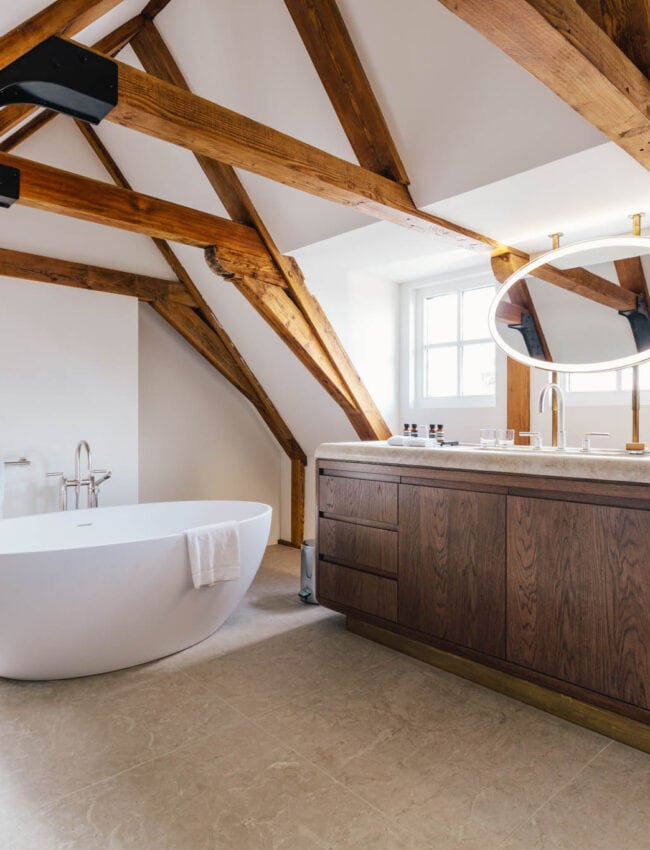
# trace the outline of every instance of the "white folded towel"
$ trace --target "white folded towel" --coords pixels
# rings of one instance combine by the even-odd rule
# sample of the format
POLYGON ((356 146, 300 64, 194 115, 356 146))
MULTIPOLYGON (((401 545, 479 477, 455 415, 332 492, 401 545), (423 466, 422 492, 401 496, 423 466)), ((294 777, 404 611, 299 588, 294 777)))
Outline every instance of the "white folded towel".
POLYGON ((194 588, 213 585, 218 582, 238 579, 240 575, 240 562, 238 521, 227 521, 221 523, 193 528, 185 532, 194 588))
POLYGON ((436 440, 434 439, 419 437, 412 437, 390 436, 387 441, 387 445, 392 446, 421 447, 435 447, 438 445, 436 440))

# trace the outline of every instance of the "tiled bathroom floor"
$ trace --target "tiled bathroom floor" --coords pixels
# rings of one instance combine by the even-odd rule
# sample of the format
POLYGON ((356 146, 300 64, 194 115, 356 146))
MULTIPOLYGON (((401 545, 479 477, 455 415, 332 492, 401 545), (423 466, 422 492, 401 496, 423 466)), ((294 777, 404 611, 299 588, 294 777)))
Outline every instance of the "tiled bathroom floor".
POLYGON ((18 683, 0 679, 0 848, 18 850, 94 850, 98 848, 152 850, 488 850, 501 847, 528 850, 647 850, 650 846, 650 757, 345 632, 342 617, 296 600, 299 552, 277 546, 268 549, 263 566, 244 603, 219 632, 198 646, 164 660, 114 674, 56 683, 18 683))

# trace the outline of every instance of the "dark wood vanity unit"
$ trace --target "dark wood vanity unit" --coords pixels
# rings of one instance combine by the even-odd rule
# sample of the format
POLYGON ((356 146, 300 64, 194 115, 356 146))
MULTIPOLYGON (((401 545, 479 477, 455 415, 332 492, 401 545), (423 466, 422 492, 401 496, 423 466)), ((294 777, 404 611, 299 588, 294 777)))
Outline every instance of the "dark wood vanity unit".
POLYGON ((650 487, 646 484, 472 470, 320 459, 317 466, 318 508, 318 596, 321 603, 348 616, 349 629, 650 751, 650 487))

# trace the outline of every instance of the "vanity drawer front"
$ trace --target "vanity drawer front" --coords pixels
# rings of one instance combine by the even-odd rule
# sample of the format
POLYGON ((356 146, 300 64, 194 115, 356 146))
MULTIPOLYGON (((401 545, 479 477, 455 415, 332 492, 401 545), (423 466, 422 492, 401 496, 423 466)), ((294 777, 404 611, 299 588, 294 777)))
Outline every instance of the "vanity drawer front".
POLYGON ((318 596, 335 603, 394 622, 397 618, 397 580, 381 577, 343 566, 319 560, 318 575, 318 596))
POLYGON ((340 563, 390 575, 397 577, 398 551, 398 532, 343 521, 321 518, 319 524, 319 557, 340 563))
POLYGON ((398 483, 390 481, 382 481, 325 475, 319 477, 319 511, 340 517, 362 520, 390 525, 398 525, 398 483))

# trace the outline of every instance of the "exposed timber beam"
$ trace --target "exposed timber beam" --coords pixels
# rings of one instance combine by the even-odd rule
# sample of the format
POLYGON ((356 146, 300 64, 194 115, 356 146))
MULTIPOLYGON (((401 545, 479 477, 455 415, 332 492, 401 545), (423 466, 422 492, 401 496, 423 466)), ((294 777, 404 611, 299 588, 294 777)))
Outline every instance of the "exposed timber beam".
POLYGON ((149 0, 149 1, 141 13, 144 18, 152 20, 169 4, 170 0, 149 0))
POLYGON ((523 311, 522 307, 512 303, 504 301, 501 301, 497 308, 496 317, 497 322, 504 324, 521 324, 523 311))
POLYGON ((138 274, 69 261, 30 253, 0 248, 0 275, 17 278, 136 297, 143 301, 150 302, 160 300, 174 304, 190 307, 197 307, 196 301, 181 283, 138 274))
POLYGON ((0 67, 5 67, 17 59, 47 38, 54 35, 65 35, 71 37, 84 29, 119 4, 123 0, 56 0, 0 38, 0 67))
POLYGON ((621 287, 627 290, 643 297, 648 307, 650 307, 650 295, 648 288, 647 281, 640 257, 632 257, 613 261, 621 287))
MULTIPOLYGON (((13 134, 5 139, 0 147, 1 150, 10 151, 18 144, 42 126, 55 118, 58 113, 48 110, 39 111, 39 107, 27 104, 10 104, 0 109, 0 137, 4 135, 30 117, 36 115, 28 125, 23 125, 13 134)), ((97 42, 92 48, 98 52, 113 57, 131 40, 146 20, 139 14, 97 42)))
MULTIPOLYGON (((184 288, 202 315, 195 314, 198 322, 185 311, 178 314, 175 320, 176 324, 170 320, 173 312, 161 301, 151 305, 166 319, 204 356, 219 369, 216 361, 221 357, 225 366, 220 370, 255 406, 290 458, 306 459, 304 453, 281 418, 279 413, 243 358, 186 270, 165 240, 153 238, 154 243, 178 279, 178 285, 184 288)), ((131 185, 93 128, 80 120, 77 125, 100 161, 118 187, 132 192, 131 185)))
POLYGON ((530 368, 526 365, 507 357, 507 427, 515 430, 515 444, 529 444, 529 437, 519 437, 520 432, 530 432, 530 368))
POLYGON ((292 461, 296 459, 306 464, 306 456, 275 408, 271 406, 275 416, 269 417, 269 405, 264 397, 255 390, 240 369, 238 363, 233 360, 227 348, 202 318, 192 309, 180 306, 174 306, 158 301, 152 303, 152 307, 247 398, 259 412, 269 428, 292 461))
MULTIPOLYGON (((256 229, 280 273, 287 291, 287 299, 270 292, 270 297, 261 297, 259 282, 252 280, 236 262, 231 262, 228 252, 217 247, 216 251, 221 272, 234 281, 244 296, 271 324, 296 355, 344 408, 360 437, 367 439, 383 439, 389 435, 389 429, 318 302, 309 291, 297 263, 280 252, 233 167, 197 153, 197 161, 232 218, 256 229), (297 345, 286 316, 292 316, 292 325, 301 327, 303 343, 297 345), (307 328, 299 317, 299 313, 306 320, 307 328), (324 372, 326 381, 320 380, 324 372)), ((132 46, 146 71, 179 88, 189 91, 187 82, 155 25, 147 22, 132 40, 132 46)))
MULTIPOLYGON (((619 311, 636 309, 636 298, 634 294, 611 282, 582 268, 578 268, 562 270, 547 264, 535 270, 533 275, 563 289, 574 292, 596 302, 619 311)), ((521 257, 507 252, 493 255, 491 259, 492 269, 497 281, 502 283, 513 273, 524 265, 526 261, 521 257)))
POLYGON ((529 313, 533 321, 536 333, 543 350, 544 357, 548 362, 552 361, 552 357, 542 326, 541 321, 536 309, 531 293, 525 280, 521 280, 510 290, 508 294, 512 303, 519 306, 524 310, 529 313))
POLYGON ((497 0, 488 4, 483 0, 440 0, 442 4, 469 24, 547 86, 580 114, 647 168, 650 168, 650 81, 609 37, 574 0, 497 0))
POLYGON ((117 61, 119 91, 118 104, 105 119, 191 150, 230 165, 238 167, 337 203, 353 207, 371 216, 453 241, 457 246, 473 249, 486 245, 494 249, 504 249, 504 245, 489 237, 417 209, 403 185, 291 137, 132 67, 117 61))
POLYGON ((298 458, 291 461, 291 541, 293 545, 300 545, 304 531, 305 506, 304 500, 306 464, 298 458))
POLYGON ((335 0, 284 0, 286 5, 358 160, 363 167, 404 184, 410 181, 358 55, 335 0))
POLYGON ((596 23, 646 76, 650 76, 650 6, 647 0, 578 0, 579 4, 596 23))
POLYGON ((204 248, 214 244, 223 245, 237 257, 243 268, 272 282, 277 282, 278 274, 255 230, 226 219, 84 177, 10 154, 0 154, 0 164, 19 169, 21 174, 20 198, 18 203, 36 208, 106 225, 204 248))

